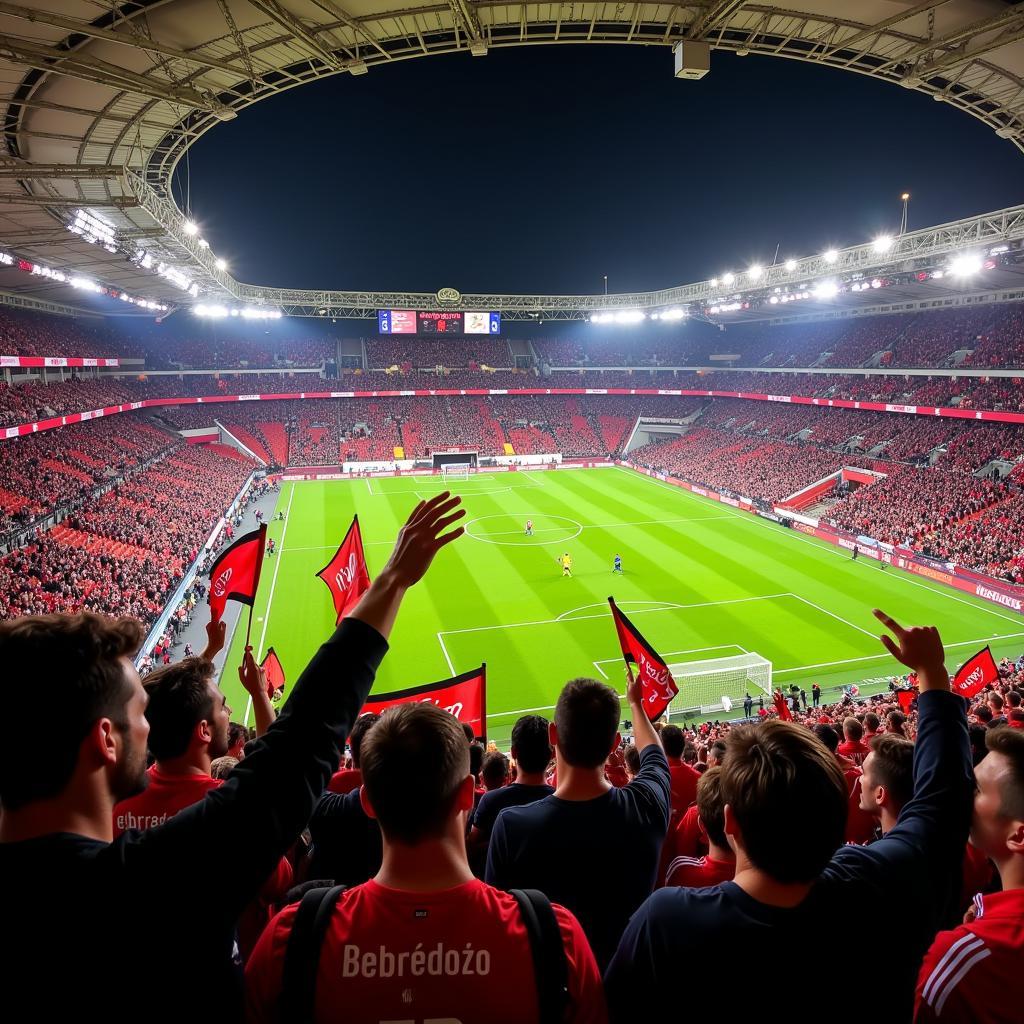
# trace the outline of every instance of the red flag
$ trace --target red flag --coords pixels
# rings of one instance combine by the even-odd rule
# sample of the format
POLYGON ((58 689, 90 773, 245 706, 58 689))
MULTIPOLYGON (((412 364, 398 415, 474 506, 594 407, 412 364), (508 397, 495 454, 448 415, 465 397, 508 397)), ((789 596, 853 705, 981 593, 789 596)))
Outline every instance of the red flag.
POLYGON ((459 721, 469 723, 478 737, 486 735, 486 664, 455 677, 398 691, 370 696, 359 714, 380 713, 390 706, 411 702, 430 702, 454 715, 459 721))
POLYGON ((793 717, 787 702, 781 690, 776 690, 773 695, 773 701, 780 720, 785 721, 791 721, 793 717))
POLYGON ((897 691, 896 696, 902 712, 909 715, 913 700, 917 695, 916 689, 902 689, 897 691))
POLYGON ((647 642, 632 623, 617 607, 613 598, 608 597, 622 653, 627 666, 631 663, 636 665, 640 678, 643 707, 650 721, 657 721, 679 692, 668 666, 647 642))
POLYGON ((340 622, 355 605, 369 587, 370 582, 357 515, 353 519, 342 543, 329 563, 317 574, 329 588, 336 609, 336 624, 340 622))
POLYGON ((275 691, 283 690, 286 680, 284 670, 279 658, 272 646, 269 647, 260 667, 264 669, 266 680, 268 697, 273 698, 275 691))
POLYGON ((267 526, 263 523, 258 530, 244 535, 223 551, 213 564, 210 571, 210 588, 208 599, 214 621, 221 620, 227 600, 235 600, 252 606, 258 587, 262 567, 267 526))
POLYGON ((953 680, 952 691, 965 698, 971 698, 980 692, 985 686, 998 680, 999 676, 998 668, 991 653, 990 648, 986 646, 961 666, 953 680))

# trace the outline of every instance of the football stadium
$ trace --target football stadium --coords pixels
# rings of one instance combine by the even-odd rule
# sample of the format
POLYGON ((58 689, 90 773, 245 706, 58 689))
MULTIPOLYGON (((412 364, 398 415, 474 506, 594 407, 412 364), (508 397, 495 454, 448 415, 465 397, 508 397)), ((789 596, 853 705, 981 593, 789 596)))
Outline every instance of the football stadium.
POLYGON ((723 1014, 731 1020, 1015 1022, 1024 1014, 1024 211, 1024 4, 1003 0, 507 4, 461 0, 394 7, 367 0, 21 0, 0 5, 0 687, 0 913, 17 942, 0 973, 10 1018, 77 1015, 100 983, 151 1020, 617 1022, 723 1014), (837 924, 858 921, 858 998, 837 965, 837 924), (827 955, 788 987, 779 968, 815 944, 827 955), (53 983, 54 932, 72 953, 53 983))

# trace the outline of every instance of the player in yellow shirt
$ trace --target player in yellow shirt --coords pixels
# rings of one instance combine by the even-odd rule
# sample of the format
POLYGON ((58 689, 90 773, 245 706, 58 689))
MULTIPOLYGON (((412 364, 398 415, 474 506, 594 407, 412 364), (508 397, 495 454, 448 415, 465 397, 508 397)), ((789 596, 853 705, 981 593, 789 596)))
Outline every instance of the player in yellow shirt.
POLYGON ((567 551, 564 555, 557 559, 557 562, 561 565, 563 577, 572 577, 572 559, 567 551))

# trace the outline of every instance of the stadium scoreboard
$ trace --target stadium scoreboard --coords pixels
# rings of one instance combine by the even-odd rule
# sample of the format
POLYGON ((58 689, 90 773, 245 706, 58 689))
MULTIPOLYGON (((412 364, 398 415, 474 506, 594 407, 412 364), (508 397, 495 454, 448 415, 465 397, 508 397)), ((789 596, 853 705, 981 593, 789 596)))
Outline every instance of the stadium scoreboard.
POLYGON ((381 335, 439 335, 452 336, 475 335, 500 335, 501 317, 500 312, 456 311, 422 311, 389 309, 378 311, 378 330, 381 335))

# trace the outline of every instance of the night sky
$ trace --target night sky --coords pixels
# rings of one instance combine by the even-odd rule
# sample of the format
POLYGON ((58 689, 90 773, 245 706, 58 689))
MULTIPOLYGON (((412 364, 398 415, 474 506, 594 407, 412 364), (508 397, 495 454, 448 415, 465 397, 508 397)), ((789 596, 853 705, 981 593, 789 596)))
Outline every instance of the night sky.
POLYGON ((674 80, 670 49, 566 45, 492 51, 483 59, 461 54, 372 67, 364 77, 338 76, 259 103, 198 141, 189 158, 191 209, 212 249, 246 282, 300 287, 521 292, 600 292, 607 273, 610 292, 654 288, 698 280, 759 262, 803 256, 898 229, 901 190, 911 190, 910 229, 1010 206, 1024 199, 1024 155, 979 122, 932 98, 850 73, 779 59, 712 52, 712 71, 701 83, 674 80))

